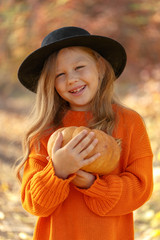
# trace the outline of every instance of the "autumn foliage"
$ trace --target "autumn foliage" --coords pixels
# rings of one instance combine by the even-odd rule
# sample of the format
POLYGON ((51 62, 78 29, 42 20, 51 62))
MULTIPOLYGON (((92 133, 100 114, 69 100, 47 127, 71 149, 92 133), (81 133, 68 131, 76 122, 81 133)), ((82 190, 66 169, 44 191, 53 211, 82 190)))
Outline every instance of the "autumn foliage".
POLYGON ((91 0, 87 1, 83 0, 48 0, 44 1, 38 0, 28 0, 24 1, 18 0, 1 0, 0 5, 0 37, 0 63, 1 67, 0 72, 1 88, 3 84, 6 88, 6 79, 13 85, 17 80, 17 70, 19 65, 27 55, 40 46, 42 40, 46 34, 59 27, 72 25, 82 27, 87 29, 93 34, 103 35, 111 37, 121 42, 126 49, 128 57, 128 62, 127 69, 122 78, 128 79, 128 75, 130 72, 130 81, 144 81, 152 75, 157 78, 155 71, 159 68, 158 61, 160 58, 159 51, 160 53, 160 33, 159 29, 160 25, 160 6, 159 1, 155 0, 136 1, 120 0, 122 1, 115 0, 111 1, 101 0, 91 0))
POLYGON ((144 118, 151 142, 154 155, 154 190, 150 201, 135 212, 135 240, 145 239, 160 240, 160 211, 159 198, 160 186, 159 182, 160 172, 160 147, 159 143, 160 129, 159 125, 160 119, 160 33, 160 0, 95 0, 0 0, 0 123, 1 124, 0 139, 0 238, 13 240, 22 239, 31 240, 33 232, 34 220, 29 216, 25 212, 22 208, 19 193, 19 188, 11 170, 11 166, 16 159, 21 156, 21 146, 20 142, 23 132, 26 127, 25 123, 26 114, 33 104, 34 95, 32 95, 20 85, 17 79, 17 71, 20 64, 28 54, 40 47, 42 39, 51 31, 57 28, 71 25, 85 28, 93 34, 103 35, 111 37, 121 42, 125 47, 127 54, 127 64, 125 70, 115 85, 121 98, 123 103, 139 112, 144 118))

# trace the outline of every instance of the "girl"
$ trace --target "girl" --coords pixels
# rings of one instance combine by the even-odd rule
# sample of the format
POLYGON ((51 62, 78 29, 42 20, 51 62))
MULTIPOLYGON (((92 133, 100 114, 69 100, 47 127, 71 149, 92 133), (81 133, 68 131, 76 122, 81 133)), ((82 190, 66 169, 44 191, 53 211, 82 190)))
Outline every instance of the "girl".
POLYGON ((75 27, 64 27, 52 32, 43 39, 42 46, 27 57, 19 68, 18 77, 22 84, 30 90, 37 93, 33 119, 25 134, 24 143, 24 158, 18 169, 18 175, 20 179, 20 171, 24 164, 24 169, 22 181, 22 205, 30 213, 39 216, 34 234, 34 240, 66 240, 70 239, 83 240, 134 240, 133 221, 133 211, 138 208, 148 200, 152 191, 152 153, 147 133, 142 119, 135 111, 125 108, 118 104, 113 96, 113 88, 114 80, 118 78, 124 69, 126 61, 125 49, 117 42, 110 38, 92 35, 83 29, 75 27), (62 133, 59 134, 54 145, 51 159, 48 158, 47 147, 48 140, 53 131, 62 126, 86 126, 103 130, 114 137, 121 140, 121 156, 118 167, 110 174, 101 176, 80 170, 82 166, 89 164, 99 157, 98 153, 86 159, 87 154, 98 144, 93 132, 82 131, 65 146, 61 147, 63 139, 62 133))

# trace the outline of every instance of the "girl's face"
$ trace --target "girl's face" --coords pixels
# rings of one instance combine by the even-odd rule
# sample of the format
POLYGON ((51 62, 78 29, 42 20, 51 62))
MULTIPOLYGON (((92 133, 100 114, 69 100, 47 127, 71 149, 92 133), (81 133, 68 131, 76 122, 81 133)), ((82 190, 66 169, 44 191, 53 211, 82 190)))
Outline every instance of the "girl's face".
POLYGON ((70 109, 77 111, 86 111, 90 110, 90 104, 96 93, 98 88, 99 80, 99 73, 98 62, 90 54, 80 47, 71 47, 60 50, 57 56, 55 72, 56 74, 55 87, 59 95, 70 104, 70 109))

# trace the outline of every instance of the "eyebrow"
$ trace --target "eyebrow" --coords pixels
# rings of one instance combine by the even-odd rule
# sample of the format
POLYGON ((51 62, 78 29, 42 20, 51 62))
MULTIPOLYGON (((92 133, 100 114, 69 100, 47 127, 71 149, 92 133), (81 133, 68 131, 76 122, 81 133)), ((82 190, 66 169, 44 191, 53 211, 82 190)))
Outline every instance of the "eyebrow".
POLYGON ((81 57, 78 57, 75 61, 76 63, 82 61, 86 60, 84 58, 80 56, 81 57))

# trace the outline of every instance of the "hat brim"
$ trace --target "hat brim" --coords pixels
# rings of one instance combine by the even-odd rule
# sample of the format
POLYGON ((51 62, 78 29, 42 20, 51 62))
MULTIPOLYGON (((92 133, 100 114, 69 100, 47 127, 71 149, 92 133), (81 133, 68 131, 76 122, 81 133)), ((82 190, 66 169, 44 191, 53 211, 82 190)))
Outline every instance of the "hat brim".
POLYGON ((126 64, 126 59, 127 59, 125 50, 121 44, 113 39, 101 36, 93 35, 90 35, 86 36, 78 36, 67 38, 61 40, 42 47, 31 53, 23 62, 20 67, 18 71, 18 77, 21 83, 28 89, 33 92, 36 92, 38 81, 45 61, 52 53, 61 49, 64 48, 72 46, 82 46, 90 48, 96 51, 110 63, 115 73, 116 79, 120 76, 123 71, 126 64))

